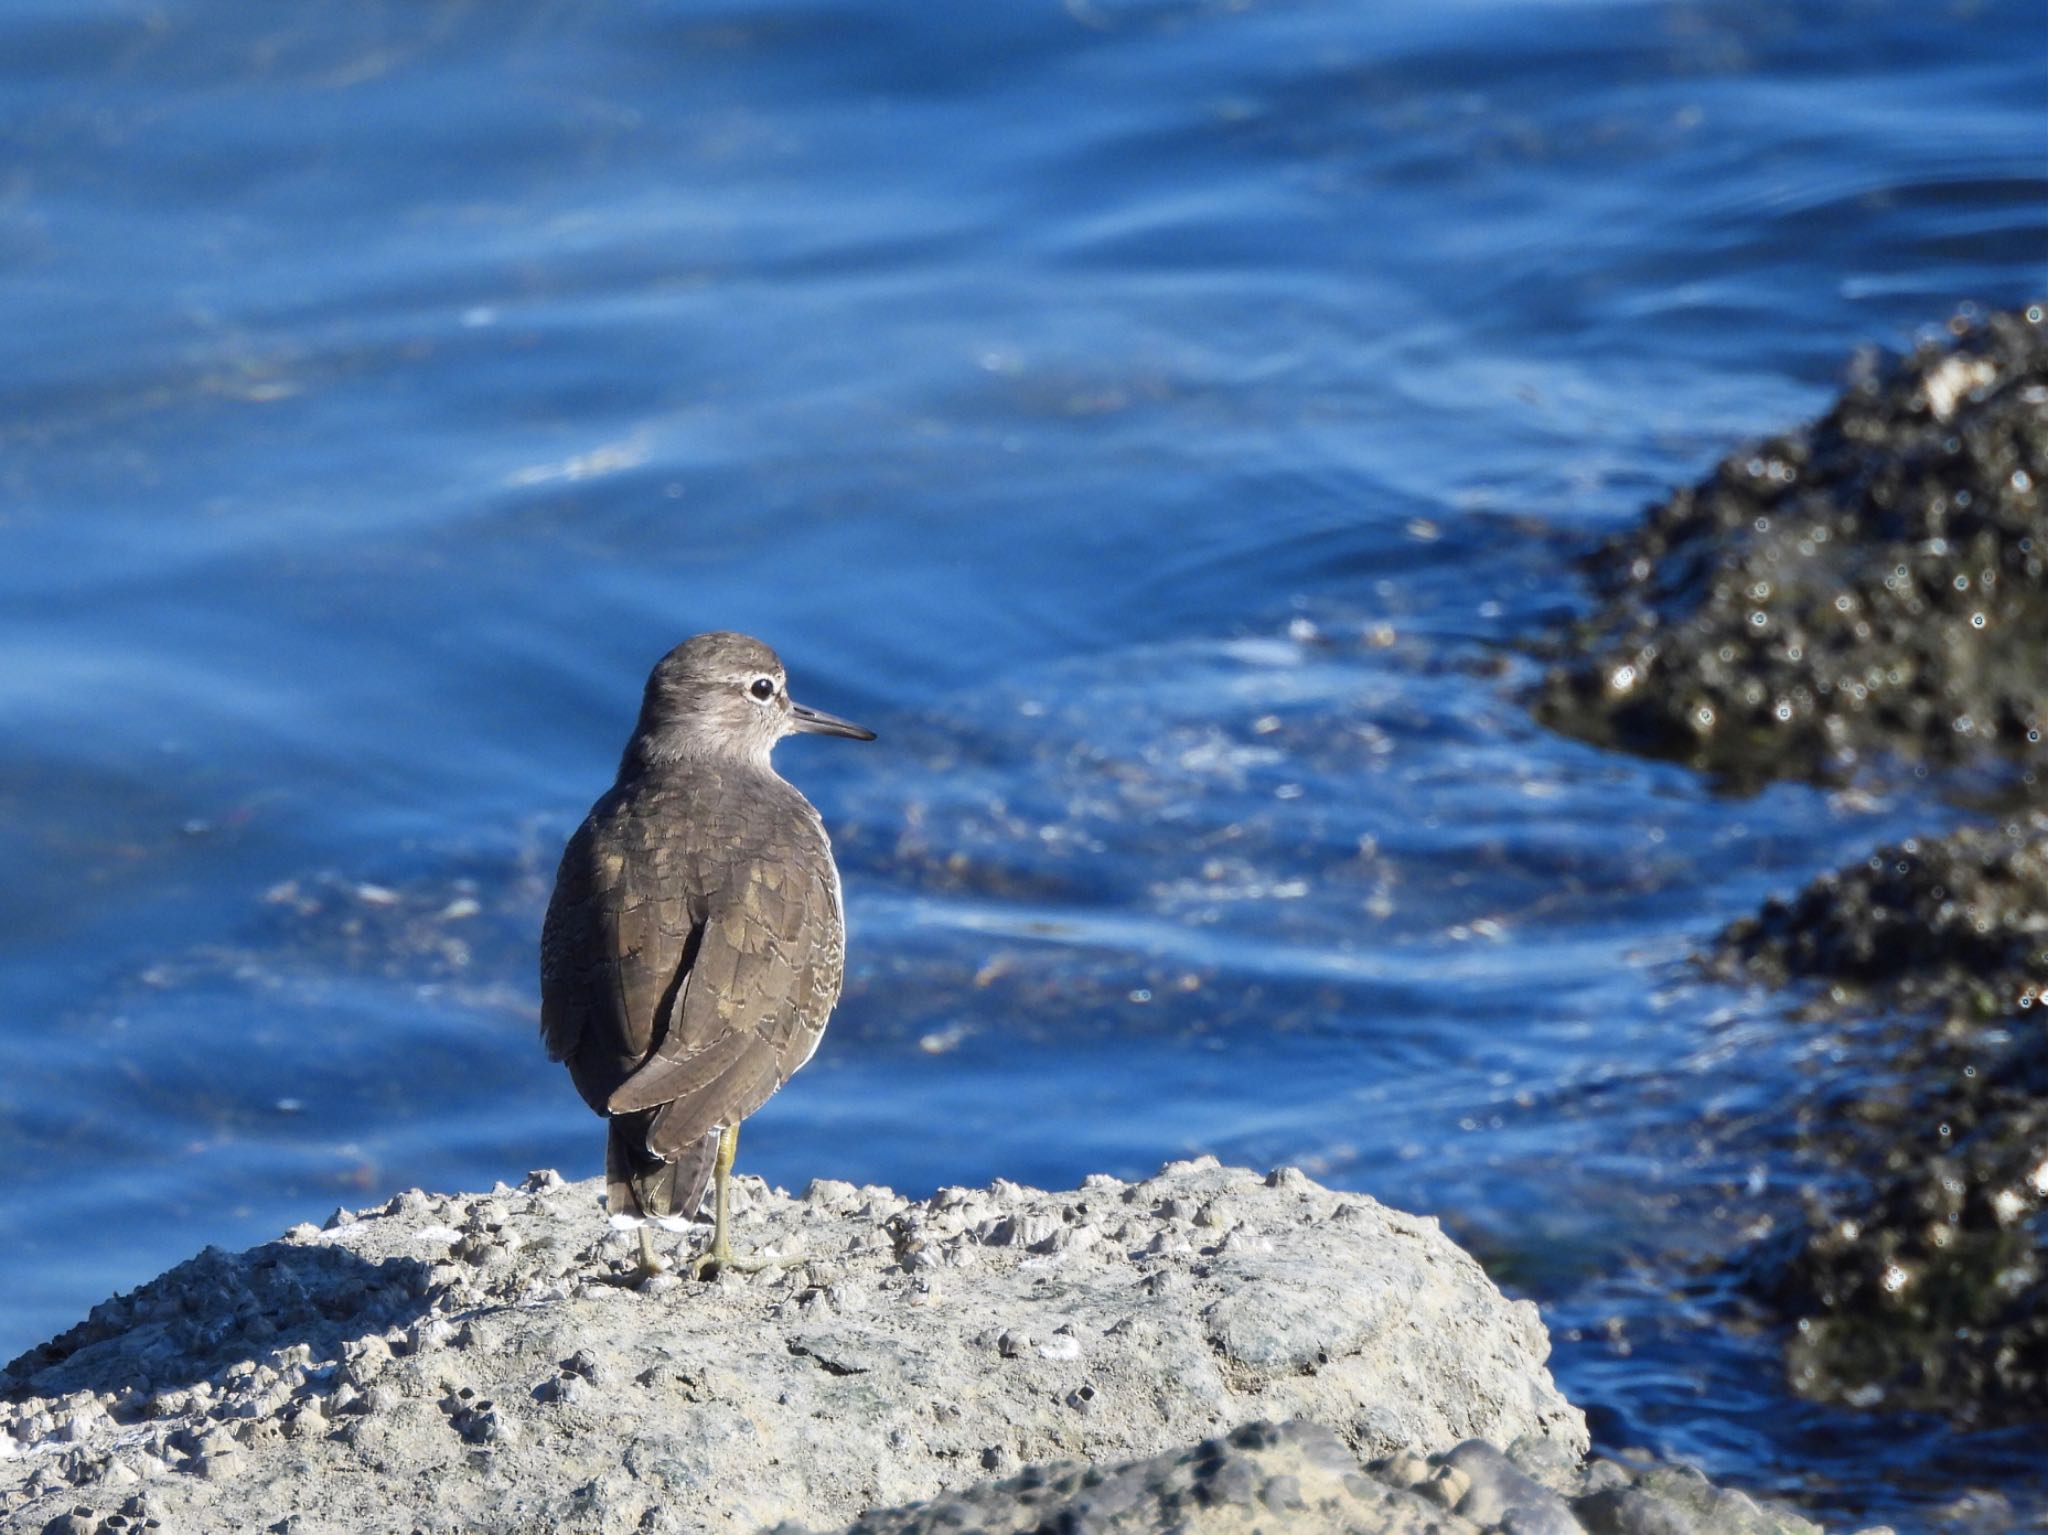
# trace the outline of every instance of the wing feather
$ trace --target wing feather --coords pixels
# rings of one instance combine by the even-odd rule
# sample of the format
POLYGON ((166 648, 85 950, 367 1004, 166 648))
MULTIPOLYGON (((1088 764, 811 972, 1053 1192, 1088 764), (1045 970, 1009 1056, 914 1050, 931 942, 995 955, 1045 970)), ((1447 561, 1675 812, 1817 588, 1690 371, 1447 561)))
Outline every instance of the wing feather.
POLYGON ((807 947, 784 934, 801 935, 806 927, 801 901, 792 901, 762 882, 750 881, 702 926, 691 971, 669 1028, 645 1063, 610 1095, 607 1107, 613 1115, 667 1105, 650 1140, 681 1146, 712 1127, 734 1122, 752 1112, 786 1080, 784 1043, 792 1029, 792 1010, 815 991, 805 967, 792 962, 792 950, 807 947))
POLYGON ((822 826, 800 795, 705 808, 642 787, 601 800, 565 851, 543 932, 541 1032, 551 1058, 566 1060, 582 1095, 631 1145, 673 1164, 700 1151, 704 1133, 751 1114, 811 1057, 840 988, 844 948, 837 884, 822 826))

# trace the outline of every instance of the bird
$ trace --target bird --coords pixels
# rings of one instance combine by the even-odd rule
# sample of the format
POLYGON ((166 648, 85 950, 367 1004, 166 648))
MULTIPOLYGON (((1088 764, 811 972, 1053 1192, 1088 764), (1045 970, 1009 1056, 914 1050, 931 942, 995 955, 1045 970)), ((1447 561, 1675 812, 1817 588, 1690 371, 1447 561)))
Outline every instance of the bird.
POLYGON ((771 766, 771 749, 793 732, 873 741, 873 731, 792 701, 783 664, 771 647, 741 633, 700 633, 671 650, 653 668, 613 786, 598 799, 565 847, 542 931, 540 1033, 549 1059, 565 1064, 583 1101, 607 1120, 607 1205, 614 1215, 640 1216, 640 1278, 661 1272, 644 1217, 696 1217, 708 1183, 715 1183, 712 1243, 688 1265, 694 1277, 768 1267, 736 1261, 729 1239, 728 1188, 741 1123, 812 1058, 841 991, 846 953, 841 882, 821 814, 771 766))

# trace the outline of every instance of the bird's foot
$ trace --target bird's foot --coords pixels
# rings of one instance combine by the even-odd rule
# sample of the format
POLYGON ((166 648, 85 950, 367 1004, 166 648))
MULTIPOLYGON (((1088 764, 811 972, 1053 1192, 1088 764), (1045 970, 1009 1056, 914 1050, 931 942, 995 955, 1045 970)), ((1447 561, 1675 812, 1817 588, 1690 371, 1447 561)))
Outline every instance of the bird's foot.
POLYGON ((803 1257, 736 1258, 728 1245, 716 1244, 684 1265, 695 1279, 710 1279, 725 1271, 743 1274, 753 1274, 797 1266, 806 1261, 803 1257))
POLYGON ((726 1267, 733 1263, 733 1257, 729 1250, 713 1248, 705 1251, 687 1262, 684 1267, 694 1279, 704 1280, 713 1278, 726 1267))

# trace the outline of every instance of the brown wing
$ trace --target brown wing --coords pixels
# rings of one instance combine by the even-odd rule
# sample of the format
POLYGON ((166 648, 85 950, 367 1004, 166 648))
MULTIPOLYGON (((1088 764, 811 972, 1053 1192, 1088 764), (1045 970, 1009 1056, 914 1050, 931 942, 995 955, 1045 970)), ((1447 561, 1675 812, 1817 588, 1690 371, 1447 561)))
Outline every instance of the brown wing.
POLYGON ((810 1057, 838 996, 843 960, 843 929, 828 847, 814 819, 805 816, 725 887, 703 926, 673 1020, 649 1060, 609 1096, 608 1107, 615 1114, 659 1108, 647 1135, 649 1149, 665 1157, 696 1142, 706 1131, 750 1115, 810 1057))
POLYGON ((643 846, 645 823, 640 817, 617 814, 602 800, 566 847, 543 930, 541 1034, 550 1058, 566 1062, 581 1095, 597 1113, 605 1114, 610 1094, 647 1058, 688 976, 696 930, 681 890, 643 846))

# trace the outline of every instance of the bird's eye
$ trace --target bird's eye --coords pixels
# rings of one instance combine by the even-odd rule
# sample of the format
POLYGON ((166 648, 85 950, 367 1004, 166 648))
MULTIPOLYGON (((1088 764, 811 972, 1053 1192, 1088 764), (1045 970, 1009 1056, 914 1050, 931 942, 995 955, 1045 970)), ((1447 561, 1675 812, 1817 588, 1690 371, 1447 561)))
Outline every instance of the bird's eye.
POLYGON ((754 698, 765 702, 774 697, 776 692, 776 683, 770 678, 765 676, 756 679, 751 685, 749 690, 754 698))

